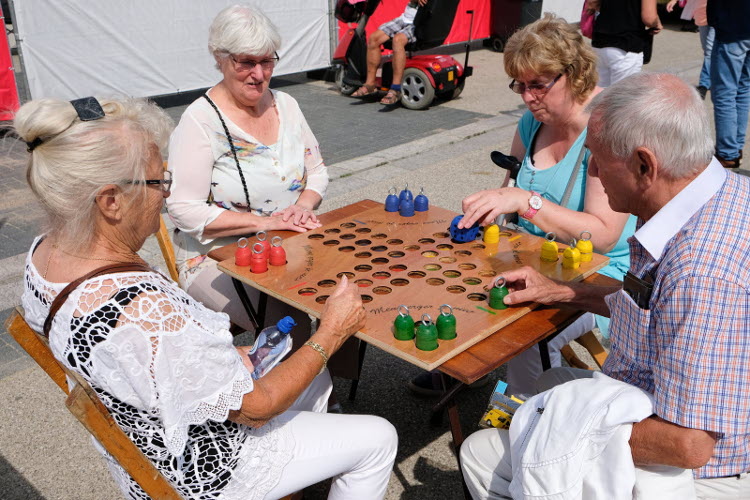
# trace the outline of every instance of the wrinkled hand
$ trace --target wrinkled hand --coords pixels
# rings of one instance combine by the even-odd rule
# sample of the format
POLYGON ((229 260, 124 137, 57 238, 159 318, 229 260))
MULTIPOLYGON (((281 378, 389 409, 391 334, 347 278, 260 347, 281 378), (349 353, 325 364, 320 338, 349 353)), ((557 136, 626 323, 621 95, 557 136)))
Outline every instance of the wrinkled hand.
POLYGON ((319 332, 324 331, 336 336, 339 340, 336 349, 349 337, 364 327, 366 318, 365 310, 360 295, 358 287, 353 284, 349 284, 346 276, 342 276, 341 281, 334 291, 327 300, 320 319, 321 324, 319 332))
POLYGON ((428 0, 419 0, 419 6, 423 6, 427 4, 428 0))
POLYGON ((295 225, 302 226, 309 221, 313 223, 318 223, 318 219, 312 211, 299 205, 291 205, 283 210, 272 214, 275 216, 280 216, 284 222, 291 220, 295 225))
POLYGON ((289 216, 286 220, 284 217, 284 211, 273 214, 271 217, 266 217, 266 226, 265 230, 289 230, 299 232, 307 232, 305 231, 316 229, 322 225, 316 219, 314 220, 308 217, 306 220, 296 223, 293 216, 289 216))
POLYGON ((533 268, 526 266, 521 268, 505 272, 501 275, 506 279, 506 286, 510 292, 504 299, 505 305, 513 305, 526 302, 536 302, 547 305, 566 301, 572 294, 569 287, 551 279, 543 275, 533 268))
POLYGON ((670 13, 673 11, 675 5, 676 5, 678 0, 671 0, 667 3, 666 7, 666 11, 670 13))
POLYGON ((463 200, 462 205, 464 216, 458 225, 459 230, 473 226, 478 221, 480 225, 485 226, 494 223, 494 221, 500 214, 515 213, 528 204, 529 193, 519 188, 511 187, 497 189, 480 191, 469 196, 463 200))

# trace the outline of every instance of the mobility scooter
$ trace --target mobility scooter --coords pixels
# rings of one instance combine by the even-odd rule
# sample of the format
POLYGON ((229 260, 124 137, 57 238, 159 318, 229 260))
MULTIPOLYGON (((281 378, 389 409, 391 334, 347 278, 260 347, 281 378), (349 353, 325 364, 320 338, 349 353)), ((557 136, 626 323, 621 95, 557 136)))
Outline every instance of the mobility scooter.
MULTIPOLYGON (((472 75, 472 67, 468 66, 473 10, 466 11, 472 17, 463 65, 450 55, 414 55, 413 52, 425 50, 440 46, 445 40, 451 29, 458 5, 460 0, 430 0, 426 5, 418 9, 414 22, 416 41, 406 45, 407 57, 402 83, 402 93, 401 104, 406 108, 418 110, 427 108, 436 96, 446 99, 458 98, 464 87, 466 78, 472 75)), ((333 62, 337 66, 336 83, 342 95, 350 95, 365 82, 367 70, 367 42, 365 28, 368 21, 382 0, 338 0, 335 10, 336 18, 346 23, 357 23, 356 28, 350 28, 341 39, 334 53, 333 62)), ((381 64, 381 75, 375 84, 384 89, 390 88, 392 76, 392 64, 389 58, 384 58, 381 64)), ((390 41, 383 46, 390 49, 390 41)))

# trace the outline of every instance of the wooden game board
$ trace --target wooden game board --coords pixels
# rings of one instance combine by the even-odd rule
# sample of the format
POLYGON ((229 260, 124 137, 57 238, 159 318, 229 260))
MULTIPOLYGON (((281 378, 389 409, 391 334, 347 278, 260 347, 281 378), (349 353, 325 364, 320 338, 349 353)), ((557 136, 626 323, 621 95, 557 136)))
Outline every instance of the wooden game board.
POLYGON ((537 304, 498 310, 490 309, 487 302, 488 290, 496 277, 506 270, 529 264, 551 278, 568 281, 579 281, 605 266, 609 258, 595 254, 592 261, 575 270, 562 269, 562 255, 556 263, 541 262, 539 255, 542 238, 523 233, 502 234, 497 248, 489 248, 480 240, 464 244, 451 242, 448 228, 456 213, 434 206, 407 219, 396 213, 385 212, 381 204, 351 218, 330 223, 316 230, 289 237, 283 242, 288 262, 286 266, 270 267, 267 273, 253 275, 247 267, 236 267, 233 257, 220 262, 219 267, 229 275, 319 318, 327 298, 344 273, 360 286, 368 317, 366 325, 356 336, 424 369, 432 369, 532 310, 537 304), (441 304, 451 304, 457 320, 457 339, 441 342, 435 351, 417 351, 413 341, 399 341, 392 336, 393 322, 400 304, 408 305, 415 322, 426 312, 435 322, 441 304))

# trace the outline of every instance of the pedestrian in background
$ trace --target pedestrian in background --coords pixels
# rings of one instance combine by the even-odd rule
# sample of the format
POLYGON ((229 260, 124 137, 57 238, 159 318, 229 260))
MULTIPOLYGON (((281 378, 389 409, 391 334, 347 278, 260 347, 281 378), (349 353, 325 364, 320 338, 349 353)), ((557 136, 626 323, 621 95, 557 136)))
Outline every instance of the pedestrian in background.
MULTIPOLYGON (((687 0, 683 8, 680 19, 687 20, 693 19, 698 29, 702 49, 704 55, 704 59, 699 79, 698 85, 696 88, 701 98, 705 100, 706 95, 711 86, 710 74, 711 58, 711 54, 715 36, 714 28, 708 25, 707 19, 706 8, 707 0, 687 0)), ((671 0, 666 6, 667 12, 672 12, 679 0, 671 0)))

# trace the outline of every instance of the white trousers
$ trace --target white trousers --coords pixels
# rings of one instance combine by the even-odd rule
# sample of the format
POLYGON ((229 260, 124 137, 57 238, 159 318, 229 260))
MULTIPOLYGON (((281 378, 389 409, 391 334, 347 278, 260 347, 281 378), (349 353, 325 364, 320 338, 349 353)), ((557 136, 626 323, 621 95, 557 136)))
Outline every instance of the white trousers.
POLYGON ((288 410, 280 417, 292 431, 295 443, 292 452, 293 458, 284 468, 278 485, 265 496, 267 500, 278 499, 329 478, 334 478, 328 498, 332 500, 359 499, 380 499, 384 497, 395 459, 397 447, 397 436, 395 428, 386 420, 377 416, 334 414, 326 413, 328 397, 332 389, 330 374, 326 371, 317 377, 288 410))
MULTIPOLYGON (((507 369, 506 380, 508 384, 507 394, 527 394, 532 395, 536 393, 535 382, 542 374, 542 370, 539 346, 535 345, 512 359, 506 365, 507 369)), ((596 325, 595 316, 590 313, 586 313, 551 340, 548 345, 551 367, 561 366, 561 360, 560 349, 571 341, 592 330, 596 325)))
POLYGON ((599 78, 598 86, 607 87, 628 76, 641 71, 643 64, 643 53, 637 53, 627 52, 621 49, 613 47, 608 47, 604 48, 593 48, 598 58, 597 67, 599 78))

